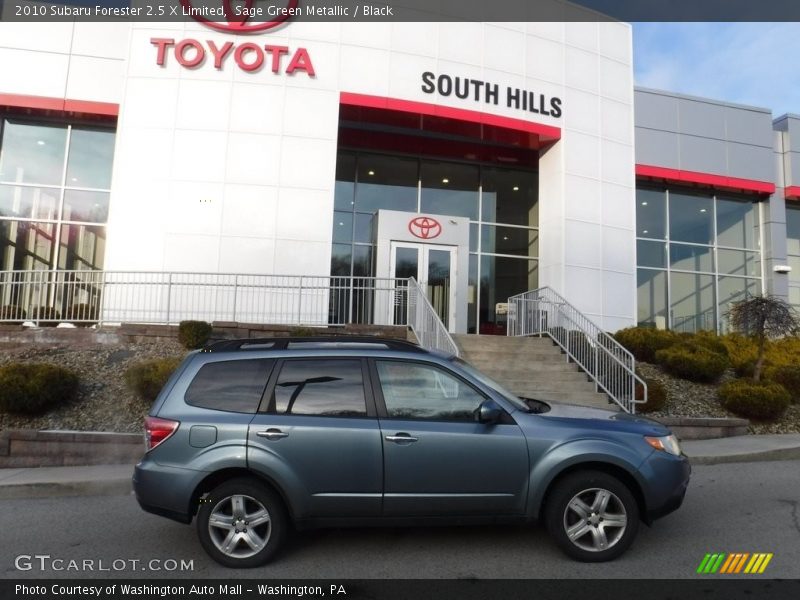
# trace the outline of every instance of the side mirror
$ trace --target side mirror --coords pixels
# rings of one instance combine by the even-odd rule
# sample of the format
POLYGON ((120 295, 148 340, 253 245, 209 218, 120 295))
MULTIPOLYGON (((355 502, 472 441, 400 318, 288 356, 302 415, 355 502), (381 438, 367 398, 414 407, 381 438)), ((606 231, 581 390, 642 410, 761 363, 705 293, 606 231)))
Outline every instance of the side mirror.
POLYGON ((477 422, 485 424, 495 424, 499 422, 503 414, 503 410, 494 400, 488 399, 481 403, 475 412, 475 418, 477 422))

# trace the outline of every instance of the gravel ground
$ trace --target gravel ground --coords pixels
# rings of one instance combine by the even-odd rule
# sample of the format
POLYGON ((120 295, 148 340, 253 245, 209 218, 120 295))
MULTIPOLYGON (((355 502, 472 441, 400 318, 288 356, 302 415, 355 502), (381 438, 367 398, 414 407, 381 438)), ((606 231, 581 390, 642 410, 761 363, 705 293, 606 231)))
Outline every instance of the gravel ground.
MULTIPOLYGON (((664 372, 660 366, 638 362, 637 369, 647 378, 660 381, 665 386, 667 393, 667 403, 661 411, 646 413, 652 417, 678 416, 691 417, 737 417, 720 406, 717 395, 718 385, 735 378, 733 371, 728 369, 717 384, 694 383, 674 377, 664 372)), ((773 423, 755 422, 751 421, 750 432, 759 434, 800 433, 800 405, 792 404, 781 419, 773 423)))
POLYGON ((175 341, 160 341, 119 345, 54 346, 30 345, 18 346, 0 345, 0 365, 15 361, 50 363, 74 370, 80 378, 80 386, 76 401, 65 405, 40 417, 17 416, 0 413, 0 431, 6 429, 50 429, 138 433, 142 432, 142 420, 149 408, 149 404, 137 398, 126 386, 122 375, 128 367, 138 361, 156 358, 185 355, 186 351, 175 341))

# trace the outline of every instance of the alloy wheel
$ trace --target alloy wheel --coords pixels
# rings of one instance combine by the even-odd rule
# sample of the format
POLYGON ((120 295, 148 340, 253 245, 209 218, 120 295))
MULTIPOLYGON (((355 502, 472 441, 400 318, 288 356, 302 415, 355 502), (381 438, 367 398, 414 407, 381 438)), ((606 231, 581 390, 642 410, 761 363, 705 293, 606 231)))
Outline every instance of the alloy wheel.
POLYGON ((271 516, 263 504, 251 496, 239 494, 235 494, 224 498, 218 502, 211 512, 208 519, 208 531, 212 542, 218 550, 227 556, 240 559, 253 556, 262 550, 268 543, 272 530, 271 516))
POLYGON ((607 550, 617 544, 623 536, 627 527, 627 514, 624 504, 616 495, 607 489, 597 488, 590 488, 575 494, 566 507, 563 516, 563 526, 569 541, 580 549, 590 552, 601 552, 607 550))

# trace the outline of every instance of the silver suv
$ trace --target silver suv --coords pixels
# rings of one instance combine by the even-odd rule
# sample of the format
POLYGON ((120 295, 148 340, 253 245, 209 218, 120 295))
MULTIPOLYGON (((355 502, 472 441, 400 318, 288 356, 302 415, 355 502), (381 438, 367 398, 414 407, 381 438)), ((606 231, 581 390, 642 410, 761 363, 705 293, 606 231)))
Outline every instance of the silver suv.
POLYGON ((618 557, 633 541, 641 519, 647 523, 681 506, 691 469, 676 440, 665 427, 653 421, 620 413, 518 398, 463 361, 401 341, 342 337, 334 338, 283 338, 218 342, 187 357, 165 385, 146 420, 147 453, 136 467, 133 484, 142 509, 189 524, 196 515, 199 540, 211 557, 229 567, 255 567, 273 558, 292 527, 363 525, 543 521, 562 550, 580 561, 604 561, 618 557))

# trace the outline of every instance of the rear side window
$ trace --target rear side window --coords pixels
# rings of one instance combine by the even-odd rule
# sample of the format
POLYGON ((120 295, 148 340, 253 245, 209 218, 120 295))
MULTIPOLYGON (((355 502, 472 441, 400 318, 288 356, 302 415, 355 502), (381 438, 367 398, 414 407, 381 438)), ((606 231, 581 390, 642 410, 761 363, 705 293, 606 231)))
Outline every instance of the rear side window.
POLYGON ((274 359, 244 359, 239 360, 215 362, 204 365, 198 372, 185 394, 185 402, 189 405, 216 410, 243 413, 255 413, 261 398, 274 363, 274 359))
POLYGON ((330 416, 366 416, 366 405, 361 360, 289 360, 284 363, 277 381, 271 405, 271 411, 282 414, 330 416))

